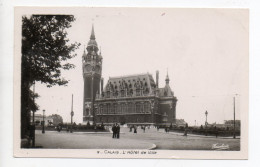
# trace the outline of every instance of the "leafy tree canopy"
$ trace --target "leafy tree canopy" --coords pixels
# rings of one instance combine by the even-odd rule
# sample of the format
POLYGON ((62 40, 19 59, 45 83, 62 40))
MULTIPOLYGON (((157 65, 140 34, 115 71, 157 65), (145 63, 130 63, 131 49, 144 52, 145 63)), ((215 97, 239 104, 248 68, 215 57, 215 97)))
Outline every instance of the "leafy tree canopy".
POLYGON ((22 19, 22 73, 24 81, 31 85, 34 81, 39 81, 46 84, 49 87, 56 85, 66 85, 69 81, 61 77, 61 69, 68 70, 75 67, 74 65, 66 62, 67 60, 72 58, 76 56, 76 54, 72 54, 78 47, 81 44, 75 43, 68 44, 69 40, 67 37, 66 29, 71 27, 71 23, 75 20, 74 16, 70 15, 34 15, 29 18, 28 19, 25 15, 22 19))
POLYGON ((39 96, 36 92, 35 94, 30 88, 36 82, 40 82, 45 84, 49 87, 56 85, 67 85, 68 81, 61 76, 61 70, 68 70, 74 68, 75 66, 67 61, 77 55, 73 52, 80 46, 80 43, 70 43, 67 37, 67 29, 71 27, 71 23, 75 21, 74 16, 70 15, 33 15, 29 17, 25 16, 22 17, 22 55, 21 78, 21 135, 22 139, 26 134, 30 123, 30 111, 35 111, 39 108, 33 100, 39 96))

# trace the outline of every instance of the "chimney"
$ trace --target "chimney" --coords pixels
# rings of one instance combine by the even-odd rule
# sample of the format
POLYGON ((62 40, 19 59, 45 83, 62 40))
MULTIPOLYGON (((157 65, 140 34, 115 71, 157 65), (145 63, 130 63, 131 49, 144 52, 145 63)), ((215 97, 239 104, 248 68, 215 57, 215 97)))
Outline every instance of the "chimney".
POLYGON ((159 86, 159 71, 157 69, 156 74, 156 88, 160 87, 159 86))
POLYGON ((101 94, 103 91, 103 82, 104 80, 102 76, 101 81, 101 94))

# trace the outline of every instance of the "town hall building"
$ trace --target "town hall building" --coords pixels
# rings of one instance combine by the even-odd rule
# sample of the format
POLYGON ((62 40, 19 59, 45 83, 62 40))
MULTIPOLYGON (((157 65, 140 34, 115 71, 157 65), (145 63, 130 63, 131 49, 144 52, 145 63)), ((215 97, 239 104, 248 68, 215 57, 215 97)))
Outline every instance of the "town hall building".
POLYGON ((165 85, 163 88, 159 88, 159 71, 156 71, 156 82, 153 78, 151 74, 147 73, 133 75, 114 77, 111 76, 104 87, 104 81, 102 77, 102 64, 103 58, 97 44, 95 37, 93 25, 91 35, 86 49, 87 54, 84 47, 84 52, 82 58, 84 86, 83 113, 83 123, 98 124, 113 124, 113 123, 141 125, 166 125, 175 124, 176 118, 176 107, 177 99, 174 94, 169 85, 170 81, 168 74, 165 78, 165 85))

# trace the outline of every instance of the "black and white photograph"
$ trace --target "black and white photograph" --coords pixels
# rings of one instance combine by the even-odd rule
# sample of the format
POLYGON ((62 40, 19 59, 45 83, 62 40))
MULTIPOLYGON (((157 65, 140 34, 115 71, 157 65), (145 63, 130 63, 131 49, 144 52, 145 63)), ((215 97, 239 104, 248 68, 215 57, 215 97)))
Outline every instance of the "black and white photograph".
POLYGON ((223 8, 169 8, 79 7, 56 8, 38 7, 15 7, 14 80, 14 157, 67 157, 90 158, 157 158, 198 159, 247 159, 248 143, 249 80, 249 9, 223 8))

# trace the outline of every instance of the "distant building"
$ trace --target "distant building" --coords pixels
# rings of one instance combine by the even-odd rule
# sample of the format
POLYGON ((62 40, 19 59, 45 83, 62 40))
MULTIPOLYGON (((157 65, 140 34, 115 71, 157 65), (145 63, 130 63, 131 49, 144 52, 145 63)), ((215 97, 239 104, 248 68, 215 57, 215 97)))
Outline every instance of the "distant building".
MULTIPOLYGON (((225 120, 224 122, 225 126, 230 128, 231 129, 235 128, 234 127, 234 120, 225 120)), ((239 120, 235 120, 235 125, 236 129, 240 129, 241 123, 241 121, 239 120)))
POLYGON ((84 51, 82 58, 84 86, 83 113, 83 123, 92 123, 94 122, 98 124, 102 123, 107 124, 111 124, 117 122, 123 124, 145 124, 150 125, 167 124, 169 125, 175 123, 176 115, 176 107, 177 99, 170 87, 169 82, 170 80, 167 73, 165 81, 165 85, 163 88, 159 88, 159 71, 156 72, 156 83, 150 73, 116 77, 110 77, 104 89, 103 86, 103 78, 101 78, 102 73, 102 59, 101 52, 98 53, 99 49, 95 40, 94 28, 92 27, 91 35, 87 47, 87 53, 84 51))
MULTIPOLYGON (((224 123, 221 124, 219 123, 208 124, 208 127, 214 127, 228 129, 232 130, 234 126, 234 120, 225 120, 224 123)), ((240 128, 240 122, 241 122, 240 120, 236 120, 235 122, 236 130, 239 130, 240 128)))
POLYGON ((176 119, 175 124, 177 126, 181 126, 185 127, 186 125, 186 121, 185 123, 184 119, 176 119))
MULTIPOLYGON (((55 126, 59 124, 59 123, 63 123, 63 120, 61 116, 56 114, 53 114, 49 116, 44 116, 45 125, 47 126, 48 125, 53 125, 55 126)), ((35 114, 34 119, 36 125, 42 125, 43 119, 43 115, 39 114, 35 114)), ((33 120, 33 115, 31 115, 31 123, 33 120)))

